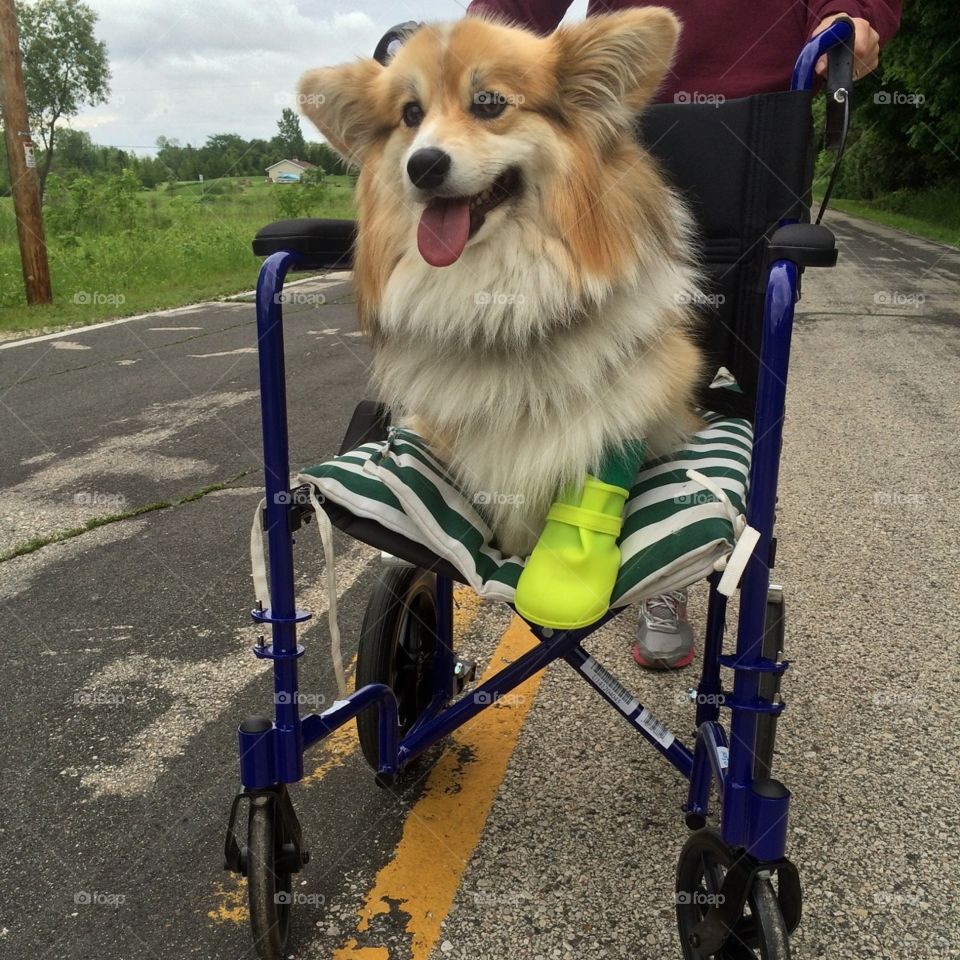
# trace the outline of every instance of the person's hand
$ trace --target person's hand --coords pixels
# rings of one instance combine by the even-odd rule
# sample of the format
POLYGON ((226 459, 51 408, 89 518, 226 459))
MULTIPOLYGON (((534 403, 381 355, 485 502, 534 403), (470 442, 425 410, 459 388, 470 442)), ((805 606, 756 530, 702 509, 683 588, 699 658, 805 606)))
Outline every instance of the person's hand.
MULTIPOLYGON (((865 18, 850 17, 855 27, 854 50, 854 80, 860 79, 877 68, 880 50, 878 33, 865 18)), ((813 31, 811 36, 819 34, 838 19, 850 15, 834 14, 823 20, 813 31)), ((816 67, 817 76, 825 77, 827 70, 827 55, 819 58, 816 67)))

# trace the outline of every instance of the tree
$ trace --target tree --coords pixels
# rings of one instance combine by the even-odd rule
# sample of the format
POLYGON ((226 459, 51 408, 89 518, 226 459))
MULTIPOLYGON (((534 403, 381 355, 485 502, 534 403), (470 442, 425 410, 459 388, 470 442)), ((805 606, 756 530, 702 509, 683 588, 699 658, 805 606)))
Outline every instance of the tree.
MULTIPOLYGON (((943 28, 956 17, 955 0, 905 0, 900 31, 881 54, 879 71, 856 84, 851 137, 838 184, 840 196, 870 199, 899 190, 913 191, 960 183, 960 114, 955 107, 960 97, 960 46, 951 30, 943 28)), ((827 170, 832 160, 821 161, 821 172, 827 170)))
POLYGON ((38 171, 41 196, 53 161, 58 122, 77 115, 82 106, 105 102, 109 94, 110 73, 105 44, 93 35, 98 15, 80 0, 38 0, 33 3, 17 2, 25 90, 32 124, 38 129, 44 148, 44 154, 38 171))
POLYGON ((62 175, 68 171, 80 171, 88 175, 97 172, 99 158, 97 153, 104 149, 93 144, 88 132, 65 128, 57 132, 57 157, 56 172, 62 175))
POLYGON ((306 152, 306 144, 302 132, 297 114, 290 108, 284 108, 280 119, 277 124, 279 131, 275 141, 282 152, 286 154, 287 159, 303 159, 306 152))

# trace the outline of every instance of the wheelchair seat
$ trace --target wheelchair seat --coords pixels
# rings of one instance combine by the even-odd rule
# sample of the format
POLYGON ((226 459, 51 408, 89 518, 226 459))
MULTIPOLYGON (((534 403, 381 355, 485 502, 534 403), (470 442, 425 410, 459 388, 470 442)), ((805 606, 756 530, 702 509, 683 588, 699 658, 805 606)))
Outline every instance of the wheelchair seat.
MULTIPOLYGON (((386 426, 383 408, 366 400, 356 411, 348 435, 359 444, 331 460, 300 472, 296 481, 314 487, 331 522, 352 537, 416 565, 468 584, 481 596, 511 601, 526 558, 501 554, 482 515, 483 494, 460 489, 421 438, 409 430, 386 426)), ((644 464, 630 491, 620 543, 622 556, 620 571, 612 597, 612 607, 624 606, 668 590, 681 588, 720 569, 737 542, 736 515, 744 513, 752 444, 751 424, 742 419, 704 412, 705 426, 674 454, 644 464), (686 472, 689 468, 708 478, 729 499, 727 504, 686 472)))

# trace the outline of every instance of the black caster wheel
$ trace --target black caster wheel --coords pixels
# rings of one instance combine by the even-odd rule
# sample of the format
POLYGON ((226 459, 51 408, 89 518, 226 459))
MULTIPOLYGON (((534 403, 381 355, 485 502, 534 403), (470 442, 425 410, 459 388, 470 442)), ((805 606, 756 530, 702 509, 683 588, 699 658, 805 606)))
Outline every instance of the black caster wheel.
MULTIPOLYGON (((437 607, 435 575, 413 567, 387 566, 382 571, 367 606, 358 647, 355 685, 357 689, 372 683, 381 683, 390 687, 397 696, 399 735, 404 736, 431 702, 434 692, 434 659, 437 647, 437 607)), ((379 765, 378 709, 375 705, 357 715, 358 738, 365 760, 377 772, 379 765)))
POLYGON ((725 844, 715 829, 705 828, 691 835, 683 848, 678 865, 676 883, 676 906, 679 934, 685 960, 790 960, 789 932, 777 893, 769 876, 754 876, 741 915, 734 923, 727 941, 716 952, 709 952, 700 947, 695 929, 711 907, 722 903, 721 887, 728 872, 742 853, 735 852, 725 844))
POLYGON ((285 857, 276 800, 268 794, 251 797, 249 814, 246 865, 251 929, 257 954, 263 960, 284 960, 286 953, 292 900, 291 873, 284 861, 285 857))

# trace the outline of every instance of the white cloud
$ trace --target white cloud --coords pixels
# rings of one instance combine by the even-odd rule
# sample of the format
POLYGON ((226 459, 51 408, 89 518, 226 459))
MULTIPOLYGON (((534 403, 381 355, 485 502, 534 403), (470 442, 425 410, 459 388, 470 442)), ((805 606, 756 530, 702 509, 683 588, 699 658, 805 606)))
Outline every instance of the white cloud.
MULTIPOLYGON (((368 0, 355 9, 333 9, 301 0, 204 0, 87 0, 99 15, 96 35, 107 43, 112 73, 110 103, 86 109, 69 125, 95 131, 94 141, 146 152, 160 135, 199 145, 214 133, 236 133, 246 138, 274 136, 281 109, 292 104, 298 76, 306 69, 371 55, 380 35, 403 19, 449 20, 462 16, 463 6, 455 0, 425 0, 409 6, 389 0, 368 0)), ((308 139, 320 137, 305 119, 302 126, 308 139)))
MULTIPOLYGON (((131 0, 86 0, 98 14, 97 36, 106 42, 112 70, 110 103, 87 109, 69 125, 95 131, 94 141, 146 152, 160 135, 199 145, 215 133, 236 133, 246 138, 274 136, 282 107, 292 105, 297 81, 303 70, 371 55, 382 33, 403 20, 453 20, 462 16, 468 0, 363 0, 350 10, 305 0, 131 0)), ((583 15, 586 0, 575 0, 566 19, 583 15)), ((308 139, 320 137, 305 118, 301 123, 308 139)))
POLYGON ((119 118, 117 114, 101 114, 89 112, 75 118, 68 124, 72 129, 81 130, 89 132, 103 126, 116 123, 119 118))

